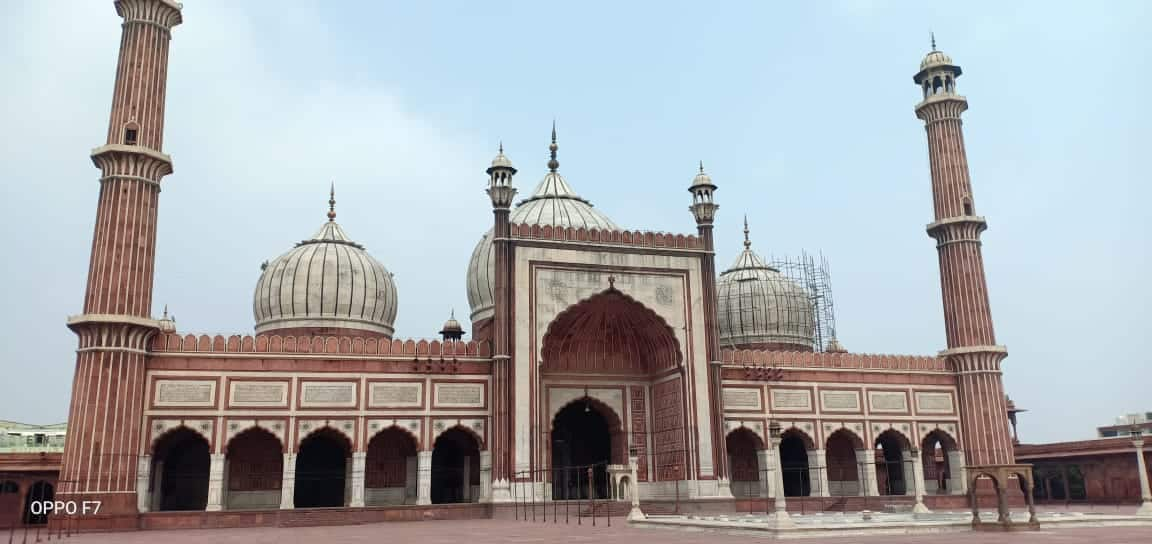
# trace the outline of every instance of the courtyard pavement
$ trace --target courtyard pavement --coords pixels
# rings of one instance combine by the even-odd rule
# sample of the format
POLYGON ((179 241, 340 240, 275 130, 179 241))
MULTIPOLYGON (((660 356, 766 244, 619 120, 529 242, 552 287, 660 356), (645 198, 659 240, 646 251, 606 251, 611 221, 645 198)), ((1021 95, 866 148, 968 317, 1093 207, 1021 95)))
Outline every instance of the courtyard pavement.
MULTIPOLYGON (((399 522, 352 526, 292 528, 253 528, 82 534, 63 541, 79 544, 156 544, 210 543, 279 544, 315 543, 326 544, 378 543, 455 544, 539 543, 654 544, 700 543, 733 544, 763 539, 730 535, 672 530, 631 528, 614 522, 613 527, 582 525, 549 524, 501 520, 447 520, 423 522, 399 522)), ((1072 528, 1013 533, 960 532, 914 535, 791 539, 792 542, 816 544, 830 543, 843 544, 992 544, 996 543, 1039 544, 1089 543, 1094 544, 1152 544, 1152 527, 1100 527, 1096 528, 1072 528)))

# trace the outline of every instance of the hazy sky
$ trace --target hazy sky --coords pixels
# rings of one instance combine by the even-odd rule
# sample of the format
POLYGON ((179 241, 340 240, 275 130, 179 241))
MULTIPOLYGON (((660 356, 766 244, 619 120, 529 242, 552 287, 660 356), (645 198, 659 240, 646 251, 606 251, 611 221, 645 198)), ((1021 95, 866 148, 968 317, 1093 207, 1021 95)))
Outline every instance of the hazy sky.
MULTIPOLYGON (((168 303, 182 333, 239 333, 252 331, 251 296, 261 265, 313 233, 325 219, 328 183, 336 181, 338 222, 394 273, 400 296, 397 337, 434 337, 451 309, 466 317, 465 272, 471 249, 492 221, 483 172, 500 139, 520 171, 515 183, 526 196, 544 174, 550 123, 559 122, 561 172, 578 191, 623 227, 694 233, 687 189, 700 158, 718 186, 718 266, 725 269, 740 249, 742 214, 750 217, 754 247, 764 255, 822 251, 830 260, 840 340, 852 352, 933 354, 945 346, 936 250, 923 228, 933 219, 924 129, 912 111, 921 94, 911 80, 935 30, 939 47, 965 68, 957 89, 971 100, 964 127, 977 210, 989 220, 984 252, 998 342, 1008 346, 1004 383, 1023 413, 1020 431, 1025 442, 1084 438, 1122 413, 1151 410, 1150 182, 1152 17, 1143 1, 1087 3, 1021 2, 348 2, 187 0, 171 45, 165 151, 174 157, 175 172, 162 182, 153 311, 168 303)), ((111 1, 1 0, 0 211, 10 226, 0 277, 0 418, 49 424, 66 418, 76 342, 64 319, 81 311, 99 186, 89 150, 104 143, 121 27, 111 1)))

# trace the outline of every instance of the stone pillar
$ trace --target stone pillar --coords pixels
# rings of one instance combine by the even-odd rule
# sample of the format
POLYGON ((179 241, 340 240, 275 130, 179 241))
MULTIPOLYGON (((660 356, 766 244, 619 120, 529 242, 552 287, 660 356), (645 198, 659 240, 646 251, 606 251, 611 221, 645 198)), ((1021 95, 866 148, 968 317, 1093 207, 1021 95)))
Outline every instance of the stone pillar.
POLYGON ((150 511, 150 501, 148 492, 150 480, 151 463, 152 457, 146 454, 138 457, 137 468, 137 478, 136 482, 137 490, 137 510, 142 513, 150 511))
POLYGON ((222 510, 223 497, 224 477, 225 455, 218 453, 210 455, 210 464, 208 492, 206 511, 218 511, 222 510))
POLYGON ((343 506, 349 506, 351 501, 353 485, 352 481, 353 461, 351 457, 347 457, 345 460, 345 464, 344 487, 343 506))
POLYGON ((349 507, 365 507, 365 476, 366 452, 356 452, 352 454, 351 483, 351 497, 349 507))
POLYGON ((1141 505, 1137 511, 1137 516, 1143 516, 1152 517, 1152 486, 1150 486, 1148 471, 1146 462, 1144 458, 1144 442, 1143 438, 1138 438, 1132 441, 1136 451, 1137 459, 1138 478, 1140 483, 1141 491, 1141 505))
POLYGON ((772 519, 768 521, 770 526, 775 529, 790 529, 795 527, 794 523, 787 512, 783 481, 782 460, 779 450, 780 440, 777 436, 772 439, 772 466, 774 494, 774 513, 772 519))
POLYGON ((488 450, 480 452, 480 502, 492 502, 492 488, 491 484, 492 474, 492 453, 488 450))
POLYGON ((822 449, 818 449, 808 452, 810 481, 812 488, 811 496, 826 497, 830 497, 828 470, 827 472, 826 450, 822 449))
POLYGON ((631 508, 627 520, 642 520, 646 518, 640 507, 638 479, 638 457, 634 455, 629 457, 629 489, 631 508))
POLYGON ((760 486, 760 497, 765 498, 774 496, 774 485, 771 456, 769 450, 757 450, 758 474, 758 478, 760 486))
POLYGON ((912 460, 911 466, 913 490, 915 498, 914 513, 929 513, 930 511, 924 503, 925 483, 922 455, 916 450, 912 450, 910 453, 912 460))
POLYGON ((950 493, 954 495, 966 495, 968 482, 966 466, 966 457, 964 452, 960 450, 956 450, 947 452, 949 468, 949 485, 951 486, 950 493))
POLYGON ((856 455, 857 463, 860 468, 858 476, 860 485, 860 492, 861 496, 878 496, 878 487, 875 460, 875 454, 873 450, 866 449, 856 450, 856 455))
POLYGON ((916 491, 915 484, 914 463, 912 462, 913 451, 909 450, 901 450, 901 472, 905 487, 905 491, 904 495, 913 496, 916 491))
POLYGON ((426 505, 431 504, 431 477, 432 451, 419 451, 417 457, 417 505, 426 505))
POLYGON ((283 463, 282 494, 280 509, 294 509, 294 504, 295 465, 296 459, 296 454, 292 453, 284 453, 283 463))
POLYGON ((154 470, 151 475, 152 481, 153 482, 151 495, 149 499, 152 511, 159 511, 161 507, 161 503, 163 480, 163 474, 164 460, 162 459, 155 463, 154 470))

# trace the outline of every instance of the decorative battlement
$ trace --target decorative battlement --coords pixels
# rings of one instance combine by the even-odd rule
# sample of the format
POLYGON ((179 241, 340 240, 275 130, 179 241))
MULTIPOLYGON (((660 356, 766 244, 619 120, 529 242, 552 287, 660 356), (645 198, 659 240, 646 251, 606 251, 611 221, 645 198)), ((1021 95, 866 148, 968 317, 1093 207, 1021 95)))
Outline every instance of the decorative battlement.
POLYGON ((439 340, 382 339, 346 336, 312 336, 246 335, 216 336, 171 333, 155 336, 151 351, 159 353, 261 353, 284 354, 365 355, 422 356, 445 356, 487 358, 491 356, 490 345, 484 341, 443 342, 439 340))
POLYGON ((545 226, 526 224, 511 224, 510 234, 511 238, 575 242, 639 247, 701 250, 705 248, 703 242, 698 236, 646 231, 631 231, 588 229, 582 228, 545 226))
POLYGON ((950 372, 946 359, 936 356, 873 354, 753 350, 721 349, 721 361, 727 365, 764 365, 777 367, 838 369, 851 370, 884 370, 950 372))

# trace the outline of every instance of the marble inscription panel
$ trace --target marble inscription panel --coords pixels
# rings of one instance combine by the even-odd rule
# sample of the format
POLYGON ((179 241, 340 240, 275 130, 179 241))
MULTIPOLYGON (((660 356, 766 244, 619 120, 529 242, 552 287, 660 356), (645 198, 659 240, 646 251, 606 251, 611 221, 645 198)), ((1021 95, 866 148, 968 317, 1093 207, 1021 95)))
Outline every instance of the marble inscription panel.
POLYGON ((214 403, 214 396, 216 383, 212 381, 182 380, 156 380, 156 386, 155 405, 160 406, 200 406, 211 407, 214 403))
POLYGON ((455 384, 445 383, 437 383, 434 390, 435 402, 435 407, 473 407, 478 408, 484 406, 484 384, 474 383, 455 384))
POLYGON ((356 382, 304 382, 302 386, 301 406, 308 407, 354 407, 356 403, 356 382))
POLYGON ((421 407, 423 383, 417 382, 397 383, 391 382, 385 383, 371 383, 370 388, 370 395, 369 406, 374 407, 421 407))

